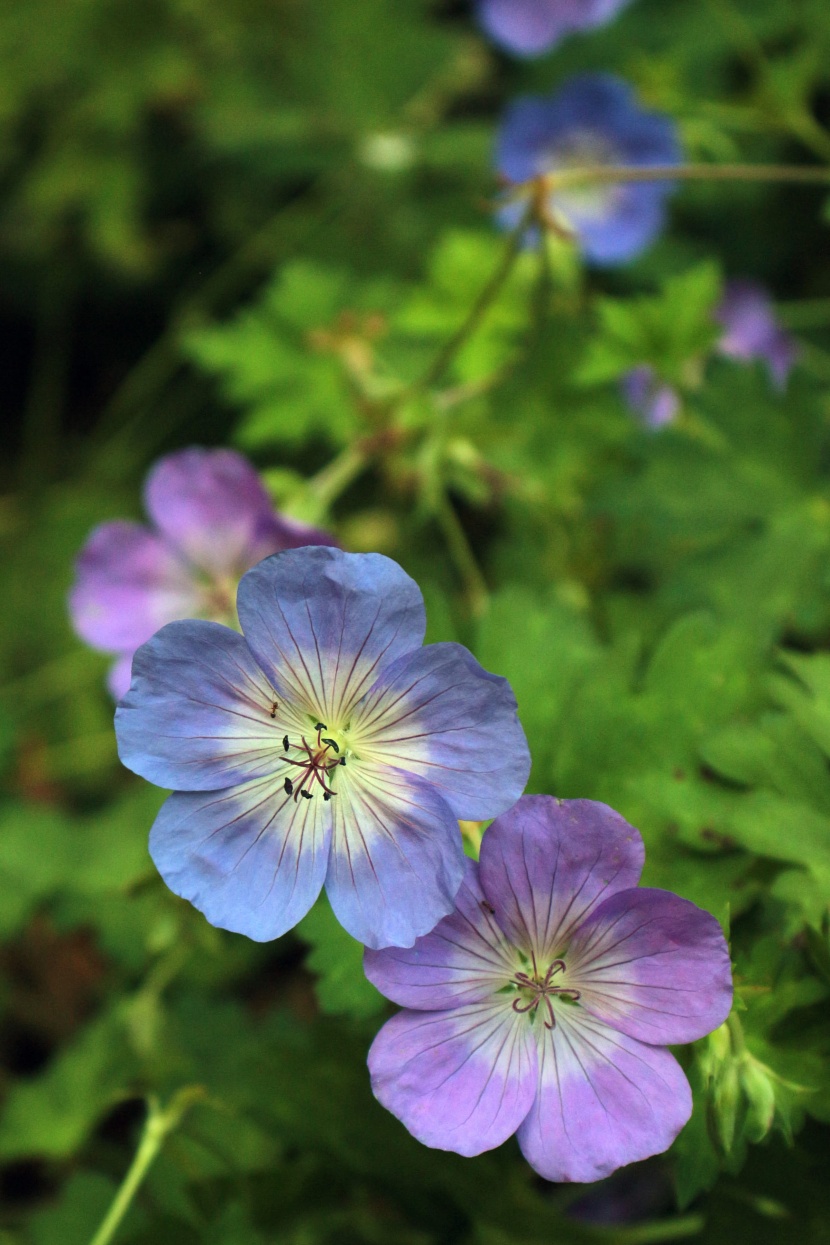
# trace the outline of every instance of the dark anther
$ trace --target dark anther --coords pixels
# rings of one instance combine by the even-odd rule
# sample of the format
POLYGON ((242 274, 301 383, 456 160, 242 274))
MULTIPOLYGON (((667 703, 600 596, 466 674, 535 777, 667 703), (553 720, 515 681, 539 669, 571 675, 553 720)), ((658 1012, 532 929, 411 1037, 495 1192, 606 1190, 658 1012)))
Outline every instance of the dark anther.
POLYGON ((328 745, 334 749, 338 754, 340 750, 339 746, 333 739, 325 737, 321 737, 321 742, 328 745))
POLYGON ((275 719, 278 708, 278 702, 274 701, 271 706, 270 713, 270 717, 272 720, 275 719))
POLYGON ((315 730, 320 731, 325 730, 323 729, 328 729, 326 724, 318 721, 315 725, 315 730))
POLYGON ((325 790, 323 794, 323 798, 326 802, 330 800, 332 796, 336 793, 325 790))
POLYGON ((285 735, 282 742, 283 750, 287 752, 290 748, 289 736, 285 735))
POLYGON ((291 795, 293 792, 293 784, 290 778, 286 777, 284 781, 284 789, 287 795, 291 795))
POLYGON ((339 761, 340 766, 345 766, 346 764, 346 759, 345 757, 341 757, 339 761))
POLYGON ((304 798, 309 800, 313 798, 313 794, 305 790, 301 790, 300 795, 304 798))

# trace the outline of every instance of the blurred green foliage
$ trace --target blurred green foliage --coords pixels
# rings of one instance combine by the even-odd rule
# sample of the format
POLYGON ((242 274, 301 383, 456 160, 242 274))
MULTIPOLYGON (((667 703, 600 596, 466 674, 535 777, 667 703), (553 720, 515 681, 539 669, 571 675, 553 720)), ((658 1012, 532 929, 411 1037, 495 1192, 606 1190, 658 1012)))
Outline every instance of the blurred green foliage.
POLYGON ((0 758, 5 778, 0 835, 0 1243, 66 1245, 91 1239, 133 1158, 149 1101, 168 1103, 186 1086, 201 1093, 169 1137, 115 1238, 127 1245, 534 1245, 546 1241, 826 1241, 830 1064, 830 261, 826 196, 819 188, 697 183, 676 192, 668 233, 635 265, 589 274, 561 239, 522 254, 496 289, 507 243, 490 224, 492 135, 504 102, 523 91, 551 90, 571 72, 591 67, 628 75, 649 104, 678 118, 690 159, 830 161, 830 11, 825 0, 635 0, 616 22, 535 62, 513 63, 486 47, 463 4, 407 0, 158 0, 140 7, 119 0, 0 5, 0 291, 8 448, 2 467, 3 612, 0 616, 0 758), (592 1190, 587 1201, 533 1178, 513 1144, 473 1161, 422 1148, 371 1099, 364 1056, 387 1006, 361 974, 361 953, 321 903, 292 934, 266 947, 217 931, 163 888, 146 854, 147 832, 162 797, 118 768, 101 659, 72 638, 64 610, 74 556, 94 523, 139 512, 139 481, 158 453, 190 443, 232 444, 253 456, 283 509, 333 528, 346 547, 390 553, 423 585, 433 639, 460 639, 513 684, 534 757, 531 790, 607 801, 644 832, 648 881, 707 906, 731 932, 738 1000, 729 1024, 685 1054, 696 1112, 671 1153, 592 1190), (726 275, 764 280, 802 350, 785 396, 773 392, 763 368, 713 357, 713 311, 726 275), (646 361, 682 395, 679 421, 655 435, 637 427, 616 390, 621 374, 646 361))

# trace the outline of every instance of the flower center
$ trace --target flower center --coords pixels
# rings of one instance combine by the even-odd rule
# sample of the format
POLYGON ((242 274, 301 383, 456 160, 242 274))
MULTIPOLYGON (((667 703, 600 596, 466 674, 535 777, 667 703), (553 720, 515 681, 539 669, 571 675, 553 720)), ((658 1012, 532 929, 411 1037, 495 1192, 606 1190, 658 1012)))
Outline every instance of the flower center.
POLYGON ((280 759, 297 768, 297 774, 285 777, 284 786, 286 795, 293 796, 295 803, 301 795, 305 799, 313 798, 313 787, 319 784, 326 802, 336 793, 329 784, 328 775, 339 766, 346 766, 346 756, 340 756, 340 746, 334 738, 322 734, 329 729, 323 722, 317 722, 315 726, 316 736, 310 744, 304 735, 298 743, 292 743, 287 734, 282 738, 283 753, 299 752, 299 756, 282 755, 280 759))
POLYGON ((537 967, 535 956, 532 952, 532 975, 521 971, 515 973, 510 984, 516 986, 520 992, 520 996, 513 1000, 512 1007, 515 1012, 522 1014, 528 1013, 535 1014, 541 1003, 545 1004, 548 1015, 544 1022, 546 1028, 552 1031, 556 1023, 552 1000, 555 995, 574 1003, 581 997, 580 991, 564 986, 552 984, 557 974, 567 971, 564 959, 553 959, 543 978, 537 967))

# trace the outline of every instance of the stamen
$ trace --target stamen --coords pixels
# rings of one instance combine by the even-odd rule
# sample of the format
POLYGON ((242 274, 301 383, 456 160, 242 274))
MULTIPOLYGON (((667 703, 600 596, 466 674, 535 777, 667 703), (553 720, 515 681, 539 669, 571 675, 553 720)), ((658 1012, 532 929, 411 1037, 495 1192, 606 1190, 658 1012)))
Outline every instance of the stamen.
POLYGON ((340 750, 339 746, 332 738, 322 737, 321 742, 328 745, 333 748, 335 752, 339 754, 340 750))
POLYGON ((324 790, 323 797, 324 801, 329 801, 332 797, 336 793, 328 790, 324 790))
POLYGON ((309 792, 303 788, 299 793, 302 797, 309 800, 313 798, 313 793, 309 792))
POLYGON ((282 742, 283 750, 286 752, 290 750, 290 746, 289 737, 285 735, 282 742))
POLYGON ((284 781, 284 789, 286 793, 289 797, 293 792, 293 784, 290 778, 286 777, 284 781))
POLYGON ((323 723, 318 721, 315 725, 314 729, 317 731, 321 731, 329 728, 323 723))
POLYGON ((551 985, 551 979, 558 973, 567 971, 565 961, 561 959, 553 960, 546 971, 544 978, 540 978, 535 955, 531 948, 532 976, 523 970, 516 971, 511 981, 520 990, 532 992, 529 1001, 523 1001, 522 996, 514 1000, 511 1005, 513 1010, 520 1014, 532 1013, 543 1000, 547 1011, 547 1017, 544 1021, 545 1028, 552 1031, 556 1026, 556 1018, 553 1006, 553 997, 558 996, 577 1002, 581 997, 581 991, 570 987, 551 985))

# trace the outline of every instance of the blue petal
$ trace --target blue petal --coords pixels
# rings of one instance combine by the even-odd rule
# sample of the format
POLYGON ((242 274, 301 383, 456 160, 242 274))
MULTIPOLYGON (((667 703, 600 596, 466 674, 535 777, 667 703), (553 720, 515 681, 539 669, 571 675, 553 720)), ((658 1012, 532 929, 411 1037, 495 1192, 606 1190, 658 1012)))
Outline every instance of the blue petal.
POLYGON ((457 644, 439 643, 412 652, 385 669, 377 683, 355 709, 348 736, 350 746, 360 756, 420 775, 434 785, 459 819, 480 820, 494 817, 514 804, 524 790, 530 770, 530 751, 516 712, 516 701, 507 679, 487 673, 466 649, 457 644))
POLYGON ((194 904, 212 925, 246 935, 257 941, 269 941, 287 932, 306 914, 321 891, 326 872, 331 832, 327 805, 319 800, 292 800, 271 777, 219 792, 173 794, 162 807, 150 834, 150 854, 170 890, 194 904))
POLYGON ((337 795, 329 802, 333 812, 332 848, 326 888, 335 915, 348 932, 369 947, 410 946, 453 910, 454 900, 463 878, 464 858, 458 823, 449 807, 429 783, 415 776, 384 766, 357 762, 337 774, 337 795))
POLYGON ((207 621, 176 621, 163 628, 137 651, 133 659, 131 688, 116 711, 115 723, 121 762, 156 785, 182 790, 218 790, 280 769, 281 737, 294 721, 255 662, 242 636, 226 627, 207 621))
POLYGON ((243 577, 238 592, 238 611, 243 632, 260 665, 278 690, 305 705, 311 715, 318 715, 332 731, 339 728, 359 697, 366 692, 386 664, 422 644, 425 631, 425 613, 421 593, 414 581, 394 562, 380 554, 350 554, 334 548, 318 546, 287 551, 265 560, 243 577))

